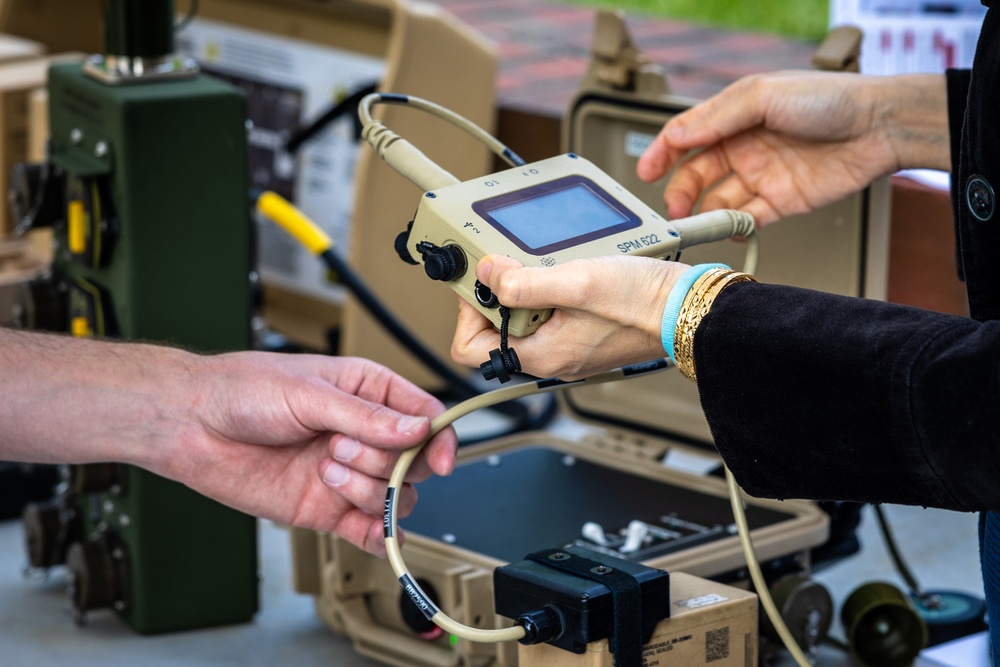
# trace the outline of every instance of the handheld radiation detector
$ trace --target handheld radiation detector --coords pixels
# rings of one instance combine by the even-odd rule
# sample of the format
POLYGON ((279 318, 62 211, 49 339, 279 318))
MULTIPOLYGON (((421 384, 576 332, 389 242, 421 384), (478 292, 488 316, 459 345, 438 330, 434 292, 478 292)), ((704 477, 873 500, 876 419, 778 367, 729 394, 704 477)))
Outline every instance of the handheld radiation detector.
MULTIPOLYGON (((488 287, 475 280, 475 265, 483 256, 493 253, 509 255, 526 266, 549 267, 575 259, 625 254, 676 260, 684 247, 728 237, 753 224, 752 217, 737 211, 721 210, 673 221, 663 218, 588 160, 571 153, 512 168, 476 179, 448 185, 424 193, 409 230, 397 240, 397 249, 404 260, 422 264, 429 278, 446 283, 499 327, 501 323, 500 304, 488 287)), ((508 326, 509 334, 519 338, 530 334, 548 319, 552 310, 519 310, 511 310, 508 326)))

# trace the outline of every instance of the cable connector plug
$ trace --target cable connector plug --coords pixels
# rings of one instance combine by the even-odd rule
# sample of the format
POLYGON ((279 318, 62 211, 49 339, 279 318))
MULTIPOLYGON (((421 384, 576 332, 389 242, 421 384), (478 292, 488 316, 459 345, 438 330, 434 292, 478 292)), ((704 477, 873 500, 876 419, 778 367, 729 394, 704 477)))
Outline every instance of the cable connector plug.
POLYGON ((481 364, 480 369, 483 376, 486 380, 498 379, 501 383, 505 383, 510 380, 512 375, 521 371, 521 365, 514 348, 508 348, 503 351, 499 348, 490 351, 490 359, 481 364))
POLYGON ((542 608, 524 613, 515 620, 515 624, 524 628, 525 634, 523 638, 517 641, 523 645, 530 645, 548 642, 562 635, 561 617, 557 609, 551 606, 547 606, 542 608))
POLYGON ((500 383, 505 383, 511 379, 511 375, 521 371, 521 364, 514 349, 508 347, 508 330, 510 318, 510 308, 500 305, 499 310, 501 316, 500 339, 500 347, 491 351, 489 360, 481 364, 480 369, 483 376, 486 380, 499 379, 500 383))
POLYGON ((400 174, 425 191, 430 191, 459 183, 457 178, 437 164, 411 143, 383 125, 380 121, 374 120, 363 128, 362 136, 372 147, 381 158, 400 174))

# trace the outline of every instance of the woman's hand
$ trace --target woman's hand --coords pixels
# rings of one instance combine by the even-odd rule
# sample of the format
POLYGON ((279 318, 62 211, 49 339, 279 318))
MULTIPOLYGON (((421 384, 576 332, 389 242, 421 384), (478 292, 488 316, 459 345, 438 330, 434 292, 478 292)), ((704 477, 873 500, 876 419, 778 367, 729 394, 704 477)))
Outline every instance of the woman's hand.
POLYGON ((877 178, 903 168, 949 169, 950 160, 945 81, 941 75, 910 75, 894 77, 867 77, 853 73, 790 72, 749 76, 739 80, 714 97, 670 119, 640 159, 636 169, 640 178, 650 183, 674 170, 663 195, 670 218, 689 216, 701 197, 701 209, 734 208, 753 214, 759 226, 827 205, 863 188, 877 178))
MULTIPOLYGON (((678 263, 642 257, 607 257, 578 260, 547 268, 527 268, 509 257, 490 255, 481 260, 476 269, 477 278, 490 287, 501 303, 511 308, 555 309, 551 318, 532 335, 511 340, 525 372, 540 377, 557 377, 571 381, 620 366, 665 356, 660 336, 663 307, 672 286, 686 266, 678 263)), ((489 357, 489 351, 499 346, 499 335, 490 321, 470 305, 459 299, 459 318, 451 354, 458 363, 476 367, 489 357)))

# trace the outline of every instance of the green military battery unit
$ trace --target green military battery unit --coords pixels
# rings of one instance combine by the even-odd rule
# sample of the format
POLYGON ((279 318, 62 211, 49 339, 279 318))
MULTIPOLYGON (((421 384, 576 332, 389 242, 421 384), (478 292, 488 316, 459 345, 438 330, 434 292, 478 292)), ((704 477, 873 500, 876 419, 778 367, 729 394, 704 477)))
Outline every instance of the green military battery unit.
MULTIPOLYGON (((80 64, 53 66, 49 76, 50 138, 49 171, 60 176, 62 206, 56 206, 53 278, 66 325, 76 335, 163 342, 203 353, 251 348, 251 254, 245 104, 242 94, 224 83, 199 74, 112 85, 95 78, 80 64)), ((60 497, 49 507, 31 507, 25 515, 30 561, 40 567, 65 563, 72 573, 71 601, 78 614, 97 608, 114 608, 138 633, 151 634, 248 621, 258 610, 256 520, 205 498, 184 486, 131 466, 101 464, 72 467, 60 497)))

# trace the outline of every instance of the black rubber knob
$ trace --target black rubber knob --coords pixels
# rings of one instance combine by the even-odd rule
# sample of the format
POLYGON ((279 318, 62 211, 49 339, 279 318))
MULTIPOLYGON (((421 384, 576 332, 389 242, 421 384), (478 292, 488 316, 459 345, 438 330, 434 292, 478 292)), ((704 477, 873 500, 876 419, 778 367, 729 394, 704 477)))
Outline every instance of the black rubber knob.
POLYGON ((432 279, 445 282, 454 280, 464 275, 467 269, 467 262, 465 254, 461 247, 453 244, 428 251, 424 256, 424 266, 426 274, 432 279))
POLYGON ((409 238, 409 230, 406 230, 397 235, 394 242, 394 248, 400 258, 405 262, 412 265, 416 265, 420 263, 413 258, 407 246, 409 238))
POLYGON ((511 379, 511 375, 521 371, 521 366, 514 348, 508 348, 505 352, 501 352, 500 349, 495 349, 490 352, 490 357, 489 361, 483 362, 480 367, 483 377, 487 380, 491 380, 497 378, 501 383, 505 383, 511 379))

